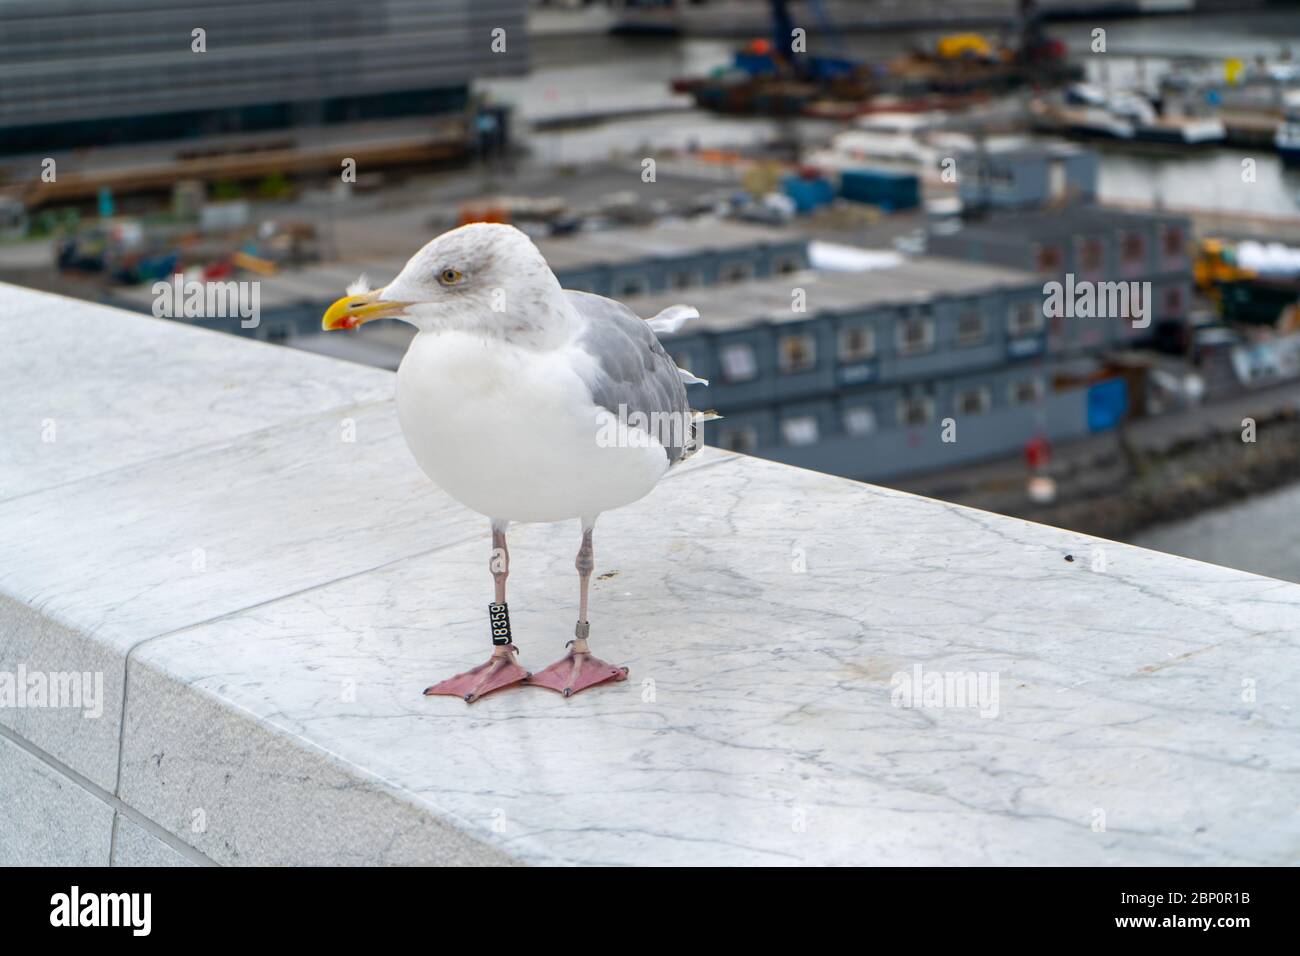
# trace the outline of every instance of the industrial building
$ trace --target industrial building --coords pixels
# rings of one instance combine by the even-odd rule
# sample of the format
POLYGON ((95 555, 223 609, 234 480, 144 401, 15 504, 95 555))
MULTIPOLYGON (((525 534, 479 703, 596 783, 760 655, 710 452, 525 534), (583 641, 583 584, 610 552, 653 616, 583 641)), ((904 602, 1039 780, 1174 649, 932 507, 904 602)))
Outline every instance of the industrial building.
MULTIPOLYGON (((1191 304, 1193 277, 1191 222, 1185 217, 1157 212, 1129 212, 1095 204, 1100 159, 1095 152, 1066 143, 973 151, 957 157, 958 189, 967 218, 933 229, 926 245, 931 254, 1025 270, 1049 280, 1073 276, 1075 281, 1100 282, 1141 280, 1152 282, 1154 322, 1182 322, 1191 304)), ((1077 343, 1085 347, 1096 342, 1086 340, 1077 343)), ((1135 336, 1149 330, 1133 329, 1135 336)))
MULTIPOLYGON (((709 443, 797 465, 856 478, 879 479, 1014 453, 1037 434, 1066 440, 1115 423, 1083 376, 1096 366, 1088 357, 1131 340, 1125 323, 1111 320, 1077 320, 1092 332, 1084 337, 1072 327, 1053 330, 1043 316, 1042 280, 1031 272, 920 256, 892 267, 849 273, 808 272, 733 286, 697 290, 687 299, 703 316, 662 339, 678 364, 711 383, 689 390, 694 407, 715 409, 726 416, 705 434, 709 443), (944 440, 945 418, 956 425, 944 440)), ((628 301, 639 314, 650 315, 683 298, 669 293, 628 301)))
MULTIPOLYGON (((618 298, 646 317, 676 302, 694 305, 702 315, 663 340, 678 364, 711 383, 690 389, 695 408, 715 408, 726 417, 705 432, 709 443, 848 477, 877 480, 1015 454, 1032 438, 1067 440, 1114 426, 1128 406, 1124 382, 1100 373, 1104 354, 1149 340, 1160 321, 1183 322, 1191 293, 1191 263, 1185 248, 1189 225, 1179 217, 1135 215, 1076 203, 1063 212, 1016 211, 962 224, 955 232, 930 237, 931 254, 861 271, 811 271, 807 238, 796 232, 722 220, 681 221, 540 238, 537 244, 563 286, 618 298), (1152 281, 1151 323, 1143 328, 1131 314, 1099 318, 1045 315, 1045 282, 1070 272, 1080 279, 1152 281)), ((261 325, 241 330, 238 320, 187 320, 350 357, 395 368, 412 335, 404 324, 380 323, 346 339, 319 334, 320 312, 362 271, 378 286, 397 274, 404 258, 324 263, 261 278, 261 325)), ((116 302, 149 312, 153 298, 147 285, 114 294, 116 302)))
POLYGON ((157 0, 5 0, 0 3, 0 153, 13 154, 129 142, 165 140, 464 109, 472 78, 524 73, 528 56, 524 0, 372 0, 361 5, 350 0, 226 0, 216 3, 157 0), (202 30, 202 51, 197 50, 196 30, 202 30))
POLYGON ((653 228, 608 230, 538 240, 537 244, 563 287, 623 299, 636 295, 696 288, 795 273, 808 267, 808 244, 806 238, 794 232, 718 219, 705 225, 689 222, 667 223, 653 228))
MULTIPOLYGON (((1072 275, 1077 282, 1150 281, 1153 297, 1153 324, 1184 321, 1192 301, 1193 271, 1190 220, 1172 214, 1128 212, 1081 202, 1061 208, 998 213, 987 218, 958 223, 929 235, 927 250, 935 255, 1029 271, 1044 281, 1072 275)), ((1073 325, 1081 347, 1098 344, 1093 333, 1073 325)), ((1130 329, 1134 340, 1151 330, 1130 329)))
MULTIPOLYGON (((722 284, 735 289, 745 281, 795 273, 808 268, 808 240, 797 232, 725 220, 701 222, 669 222, 650 227, 609 229, 536 239, 537 245, 563 287, 624 299, 637 295, 671 292, 688 299, 703 288, 722 284)), ((402 255, 332 262, 279 272, 260 278, 261 321, 256 329, 242 329, 237 320, 193 319, 211 328, 276 340, 319 332, 321 311, 358 275, 365 272, 378 285, 386 282, 399 272, 407 259, 402 255)), ((151 309, 153 297, 149 284, 112 290, 109 298, 114 304, 146 313, 151 309)), ((375 363, 396 365, 407 342, 401 330, 383 333, 366 329, 367 336, 391 336, 390 356, 375 363)), ((382 351, 367 355, 367 362, 376 358, 382 351)))
POLYGON ((1030 209, 1068 202, 1093 201, 1097 198, 1100 158, 1096 152, 1069 143, 1015 144, 1008 145, 983 144, 979 149, 959 153, 955 158, 958 192, 964 210, 968 212, 995 209, 1030 209))

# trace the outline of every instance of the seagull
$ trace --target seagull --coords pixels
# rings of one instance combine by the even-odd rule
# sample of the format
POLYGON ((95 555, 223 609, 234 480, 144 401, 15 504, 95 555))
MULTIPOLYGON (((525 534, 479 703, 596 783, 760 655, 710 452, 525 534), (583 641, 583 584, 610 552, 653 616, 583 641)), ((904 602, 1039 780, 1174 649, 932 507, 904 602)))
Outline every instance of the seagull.
POLYGON ((455 695, 470 703, 495 690, 523 682, 570 696, 594 685, 627 679, 628 669, 597 659, 589 649, 588 586, 594 568, 593 529, 599 514, 635 502, 650 492, 664 475, 699 450, 699 424, 717 416, 691 411, 684 386, 704 381, 675 366, 657 336, 700 314, 690 306, 674 305, 647 322, 617 300, 563 288, 533 242, 520 230, 505 224, 471 223, 437 236, 417 252, 388 286, 368 291, 363 277, 326 310, 321 324, 325 330, 355 329, 375 319, 401 319, 417 329, 397 373, 396 407, 404 439, 423 472, 456 501, 490 520, 492 549, 489 565, 496 589, 488 612, 493 651, 487 662, 425 689, 425 695, 455 695), (505 590, 510 567, 506 533, 511 523, 574 521, 582 523, 575 566, 579 576, 578 622, 564 657, 534 674, 518 663, 505 590))

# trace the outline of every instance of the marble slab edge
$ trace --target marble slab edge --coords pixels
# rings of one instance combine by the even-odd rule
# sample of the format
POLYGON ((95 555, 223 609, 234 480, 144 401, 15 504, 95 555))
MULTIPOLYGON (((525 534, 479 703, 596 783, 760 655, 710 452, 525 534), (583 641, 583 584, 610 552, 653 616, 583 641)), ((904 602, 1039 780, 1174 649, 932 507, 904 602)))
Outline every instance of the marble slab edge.
POLYGON ((0 706, 0 724, 79 772, 110 793, 116 786, 126 656, 119 650, 94 638, 93 634, 0 591, 0 673, 11 682, 13 699, 0 706), (70 693, 73 706, 49 706, 52 682, 71 680, 60 687, 60 698, 70 693), (32 693, 32 681, 42 682, 46 689, 43 701, 32 693))
MULTIPOLYGON (((139 462, 106 476, 97 476, 29 496, 24 508, 16 501, 0 504, 13 517, 8 529, 23 538, 11 551, 13 579, 0 586, 0 678, 25 685, 28 677, 47 683, 71 679, 88 697, 76 706, 26 706, 26 699, 0 705, 0 722, 110 792, 116 788, 127 655, 137 646, 162 634, 332 580, 433 546, 435 527, 454 539, 486 531, 471 514, 441 498, 405 459, 390 401, 318 411, 290 422, 181 451, 162 460, 139 462), (408 468, 410 485, 392 481, 387 502, 375 496, 351 518, 355 537, 333 544, 338 562, 318 561, 295 576, 263 577, 255 588, 243 580, 171 614, 149 613, 186 584, 180 576, 124 581, 118 550, 129 537, 139 549, 164 550, 166 544, 153 545, 149 536, 164 537, 165 522, 141 526, 144 530, 111 527, 98 519, 135 506, 145 512, 157 505, 136 500, 169 481, 197 481, 233 460, 272 458, 282 436, 299 432, 328 433, 341 415, 362 424, 364 441, 328 446, 355 450, 330 459, 342 482, 362 485, 399 464, 408 468), (351 466, 349 454, 371 457, 374 474, 351 466), (91 591, 101 596, 94 603, 83 600, 91 591)), ((194 522, 211 524, 223 519, 207 514, 221 504, 222 488, 216 484, 199 496, 190 495, 177 506, 194 522)), ((293 528, 309 527, 313 502, 288 512, 293 528)), ((296 447, 280 454, 325 456, 308 441, 305 451, 296 447)), ((281 475, 268 476, 261 486, 274 490, 285 485, 281 475)))
POLYGON ((320 865, 516 865, 512 856, 468 834, 466 825, 444 819, 413 794, 283 728, 134 657, 129 662, 129 687, 123 739, 121 799, 220 865, 320 865))
POLYGON ((53 767, 5 736, 0 735, 0 866, 106 866, 109 862, 114 809, 53 767))

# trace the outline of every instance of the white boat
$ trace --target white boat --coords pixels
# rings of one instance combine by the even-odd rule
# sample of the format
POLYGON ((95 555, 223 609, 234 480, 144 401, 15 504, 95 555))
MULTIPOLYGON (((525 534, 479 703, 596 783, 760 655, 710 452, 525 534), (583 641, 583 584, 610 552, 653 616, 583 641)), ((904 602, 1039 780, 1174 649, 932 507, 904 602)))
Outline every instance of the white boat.
POLYGON ((1071 132, 1087 136, 1099 136, 1120 140, 1194 146, 1223 142, 1227 135, 1226 127, 1218 117, 1187 114, 1162 116, 1146 96, 1134 91, 1110 91, 1094 84, 1076 83, 1069 86, 1065 93, 1066 106, 1054 106, 1045 102, 1039 108, 1040 115, 1063 125, 1071 132))
POLYGON ((1227 132, 1223 121, 1216 117, 1189 117, 1162 117, 1149 124, 1140 125, 1135 128, 1135 139, 1140 141, 1174 143, 1191 146, 1221 143, 1226 139, 1227 132))
POLYGON ((843 154, 862 160, 881 159, 925 165, 932 161, 933 151, 924 140, 925 135, 940 127, 945 118, 943 113, 887 113, 883 112, 859 117, 854 123, 854 128, 836 135, 832 140, 834 149, 843 154))

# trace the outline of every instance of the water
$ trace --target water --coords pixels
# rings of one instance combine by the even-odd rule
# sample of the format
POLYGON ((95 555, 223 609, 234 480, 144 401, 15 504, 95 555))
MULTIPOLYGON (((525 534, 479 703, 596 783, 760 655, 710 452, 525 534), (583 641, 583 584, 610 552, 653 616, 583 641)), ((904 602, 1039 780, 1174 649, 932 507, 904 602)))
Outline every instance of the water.
POLYGON ((1156 550, 1300 583, 1300 494, 1300 485, 1293 485, 1240 503, 1204 513, 1188 520, 1146 531, 1133 538, 1130 543, 1156 550))
POLYGON ((1147 205, 1155 201, 1172 208, 1255 214, 1272 217, 1286 216, 1300 217, 1300 169, 1286 169, 1274 153, 1260 149, 1216 149, 1207 151, 1157 156, 1103 150, 1098 187, 1102 202, 1147 205), (1254 159, 1254 178, 1251 182, 1243 178, 1243 158, 1254 159))

